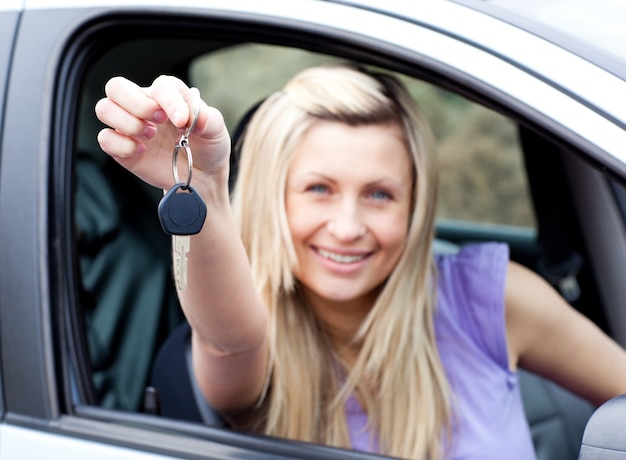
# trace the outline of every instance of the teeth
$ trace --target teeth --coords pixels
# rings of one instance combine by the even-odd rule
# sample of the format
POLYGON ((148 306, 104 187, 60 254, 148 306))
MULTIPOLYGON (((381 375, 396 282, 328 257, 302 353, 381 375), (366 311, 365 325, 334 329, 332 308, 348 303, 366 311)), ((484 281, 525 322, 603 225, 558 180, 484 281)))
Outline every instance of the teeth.
POLYGON ((356 262, 361 260, 365 258, 365 255, 342 255, 331 252, 325 250, 319 249, 319 254, 326 258, 335 262, 347 264, 356 262))

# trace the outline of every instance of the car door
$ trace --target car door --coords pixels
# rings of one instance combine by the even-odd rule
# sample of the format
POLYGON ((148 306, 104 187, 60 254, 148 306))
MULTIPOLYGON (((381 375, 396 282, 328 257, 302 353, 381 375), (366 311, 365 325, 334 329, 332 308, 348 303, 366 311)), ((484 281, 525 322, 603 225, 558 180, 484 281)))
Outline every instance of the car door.
MULTIPOLYGON (((5 2, 0 8, 0 143, 2 142, 4 127, 4 105, 10 67, 10 58, 12 53, 15 35, 18 25, 21 2, 17 1, 5 2)), ((3 393, 0 391, 0 414, 4 415, 4 400, 3 393)), ((0 370, 0 389, 2 386, 2 373, 0 370)), ((0 150, 0 159, 3 154, 0 150)))
MULTIPOLYGON (((163 71, 191 79, 190 64, 203 57, 213 61, 219 51, 246 43, 281 46, 316 53, 324 59, 352 59, 401 73, 460 96, 550 140, 565 157, 583 156, 617 176, 625 176, 623 125, 589 102, 570 95, 578 89, 555 79, 559 76, 541 74, 541 63, 529 52, 518 53, 520 41, 572 66, 570 72, 592 71, 605 88, 621 88, 614 78, 579 58, 528 33, 460 5, 437 1, 417 12, 399 4, 392 12, 334 2, 298 0, 268 2, 183 0, 170 5, 154 1, 98 2, 27 1, 24 11, 0 11, 1 31, 8 41, 0 41, 0 79, 3 55, 10 75, 5 84, 0 160, 0 342, 2 353, 2 383, 6 415, 1 424, 0 458, 55 452, 58 456, 108 458, 114 455, 129 458, 373 458, 367 454, 232 432, 224 428, 174 420, 147 413, 143 400, 144 381, 131 372, 139 370, 145 379, 155 352, 181 316, 166 280, 170 263, 167 239, 154 233, 158 194, 134 182, 105 160, 94 141, 100 126, 92 112, 108 77, 123 73, 145 85, 163 71), (488 30, 503 38, 495 50, 484 40, 488 30), (145 207, 126 209, 129 194, 145 207), (115 322, 109 314, 117 308, 120 312, 115 322)), ((540 257, 536 228, 496 227, 485 228, 472 220, 441 220, 439 237, 458 244, 487 238, 507 241, 533 262, 540 257)), ((260 62, 243 73, 217 66, 232 81, 240 73, 254 86, 275 69, 272 62, 260 62)), ((236 99, 238 90, 218 88, 216 92, 236 99)), ((614 282, 607 288, 619 300, 621 287, 614 282)), ((589 282, 596 288, 593 272, 589 282)))
MULTIPOLYGON (((2 85, 2 89, 0 92, 0 107, 4 107, 5 91, 8 80, 10 60, 19 19, 19 9, 21 5, 20 1, 15 0, 10 2, 4 2, 0 9, 0 81, 2 85)), ((3 111, 0 111, 0 128, 3 124, 3 111)), ((0 137, 2 131, 0 129, 0 137)))

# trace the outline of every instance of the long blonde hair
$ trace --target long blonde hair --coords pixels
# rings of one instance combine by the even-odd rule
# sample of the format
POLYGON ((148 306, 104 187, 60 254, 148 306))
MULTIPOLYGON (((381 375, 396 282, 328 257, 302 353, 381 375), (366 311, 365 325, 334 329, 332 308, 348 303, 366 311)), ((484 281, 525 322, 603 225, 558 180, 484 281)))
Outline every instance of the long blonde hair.
POLYGON ((350 394, 358 394, 367 411, 370 425, 377 437, 381 453, 409 458, 437 458, 442 454, 446 431, 450 422, 449 386, 436 347, 433 327, 435 280, 431 246, 433 235, 437 189, 437 168, 433 142, 428 125, 404 87, 395 78, 348 65, 309 68, 295 76, 282 90, 270 96, 257 111, 246 130, 233 204, 244 244, 249 255, 254 282, 270 313, 271 385, 258 414, 265 434, 350 448, 344 405, 350 394), (360 350, 355 364, 349 370, 344 368, 303 296, 291 270, 297 263, 288 225, 284 202, 287 173, 294 152, 309 127, 318 119, 338 121, 354 125, 396 123, 402 127, 414 167, 413 209, 404 252, 354 339, 360 350))

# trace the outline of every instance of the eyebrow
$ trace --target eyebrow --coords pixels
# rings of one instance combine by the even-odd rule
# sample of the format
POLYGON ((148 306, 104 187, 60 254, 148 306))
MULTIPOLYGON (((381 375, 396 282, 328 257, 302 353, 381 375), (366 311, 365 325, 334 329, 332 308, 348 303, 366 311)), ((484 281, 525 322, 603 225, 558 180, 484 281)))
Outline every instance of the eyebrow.
MULTIPOLYGON (((386 186, 401 189, 403 185, 401 180, 394 177, 385 176, 385 177, 373 180, 364 184, 364 188, 368 188, 376 186, 386 186)), ((323 173, 310 171, 299 175, 292 176, 292 180, 299 181, 309 180, 314 179, 324 180, 334 184, 337 183, 337 180, 323 173)), ((413 183, 409 182, 409 186, 413 183)))
POLYGON ((312 171, 309 171, 304 173, 291 176, 295 179, 302 179, 300 180, 309 179, 321 179, 326 180, 332 182, 336 182, 336 180, 322 173, 320 173, 312 171))

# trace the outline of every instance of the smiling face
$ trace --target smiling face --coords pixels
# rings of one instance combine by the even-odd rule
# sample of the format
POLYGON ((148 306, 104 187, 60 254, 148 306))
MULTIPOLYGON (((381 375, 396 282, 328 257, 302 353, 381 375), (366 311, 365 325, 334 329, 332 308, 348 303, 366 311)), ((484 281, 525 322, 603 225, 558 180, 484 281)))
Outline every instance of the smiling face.
POLYGON ((317 121, 308 131, 296 152, 288 172, 286 194, 286 212, 298 263, 293 272, 312 303, 354 304, 370 308, 378 293, 378 289, 394 268, 404 248, 411 210, 413 167, 399 127, 391 124, 353 127, 339 122, 317 121))

